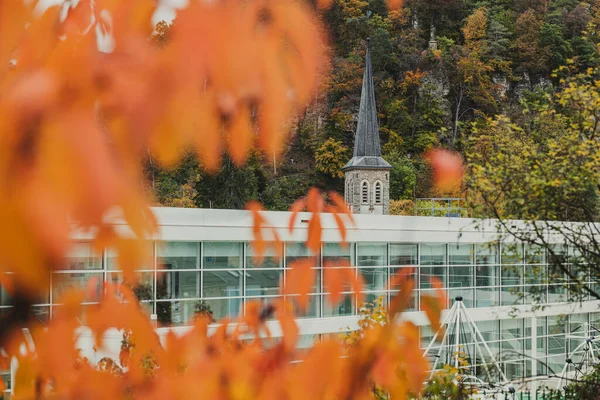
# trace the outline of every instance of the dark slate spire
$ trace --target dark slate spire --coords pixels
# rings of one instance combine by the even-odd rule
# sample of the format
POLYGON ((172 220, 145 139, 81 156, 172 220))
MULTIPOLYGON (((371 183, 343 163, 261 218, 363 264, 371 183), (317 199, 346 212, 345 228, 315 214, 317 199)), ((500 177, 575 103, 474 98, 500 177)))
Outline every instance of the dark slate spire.
POLYGON ((359 168, 392 168, 381 156, 381 152, 377 115, 370 54, 369 45, 368 46, 369 39, 367 39, 366 59, 358 118, 354 147, 353 158, 344 166, 343 170, 356 167, 359 168))

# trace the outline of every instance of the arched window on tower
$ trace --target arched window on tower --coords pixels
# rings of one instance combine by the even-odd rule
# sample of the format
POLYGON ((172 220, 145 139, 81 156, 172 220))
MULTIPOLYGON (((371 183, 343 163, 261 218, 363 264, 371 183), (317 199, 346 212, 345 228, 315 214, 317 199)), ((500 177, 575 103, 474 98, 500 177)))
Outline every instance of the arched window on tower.
POLYGON ((375 203, 377 204, 381 204, 382 202, 382 185, 380 181, 377 181, 375 184, 374 189, 374 193, 375 203))
POLYGON ((368 182, 364 181, 362 185, 362 203, 364 204, 368 204, 369 202, 369 186, 368 182))
POLYGON ((353 189, 352 180, 349 180, 348 182, 347 189, 346 203, 352 204, 353 202, 353 189))

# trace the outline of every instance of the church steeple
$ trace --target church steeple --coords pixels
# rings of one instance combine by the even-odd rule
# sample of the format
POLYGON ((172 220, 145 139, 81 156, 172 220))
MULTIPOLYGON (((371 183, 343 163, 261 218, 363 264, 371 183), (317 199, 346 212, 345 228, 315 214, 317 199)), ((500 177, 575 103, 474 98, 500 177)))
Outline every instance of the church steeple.
POLYGON ((389 171, 392 167, 381 156, 381 150, 374 89, 370 51, 367 38, 365 66, 355 139, 353 157, 343 168, 346 182, 346 201, 351 207, 353 212, 358 213, 389 214, 389 171))
POLYGON ((389 164, 381 158, 381 152, 376 104, 374 90, 370 51, 367 38, 366 58, 362 89, 355 138, 353 157, 343 168, 343 170, 354 167, 363 167, 390 168, 389 164))

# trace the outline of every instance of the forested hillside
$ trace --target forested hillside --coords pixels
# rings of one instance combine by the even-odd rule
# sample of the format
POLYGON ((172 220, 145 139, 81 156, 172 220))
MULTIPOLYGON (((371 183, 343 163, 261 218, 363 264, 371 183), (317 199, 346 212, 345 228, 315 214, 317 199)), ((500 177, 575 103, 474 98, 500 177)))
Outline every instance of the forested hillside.
MULTIPOLYGON (((363 71, 366 40, 369 36, 384 158, 393 166, 391 177, 391 200, 444 195, 433 191, 429 170, 422 156, 430 147, 446 147, 467 153, 470 139, 499 114, 526 127, 534 105, 549 97, 561 83, 561 75, 552 72, 567 64, 572 74, 597 66, 600 60, 596 46, 599 41, 600 2, 584 3, 574 0, 506 0, 490 1, 460 0, 410 0, 399 11, 388 11, 384 0, 335 0, 333 6, 321 16, 329 32, 332 64, 310 106, 293 122, 293 134, 282 157, 275 159, 254 154, 244 168, 237 168, 226 158, 221 171, 215 175, 206 174, 193 157, 187 157, 173 170, 158 169, 150 160, 147 165, 148 179, 159 204, 171 206, 227 208, 242 208, 248 200, 260 200, 268 210, 285 210, 311 186, 343 192, 343 178, 340 169, 351 156, 363 71)), ((161 43, 169 41, 166 31, 158 35, 161 43)))

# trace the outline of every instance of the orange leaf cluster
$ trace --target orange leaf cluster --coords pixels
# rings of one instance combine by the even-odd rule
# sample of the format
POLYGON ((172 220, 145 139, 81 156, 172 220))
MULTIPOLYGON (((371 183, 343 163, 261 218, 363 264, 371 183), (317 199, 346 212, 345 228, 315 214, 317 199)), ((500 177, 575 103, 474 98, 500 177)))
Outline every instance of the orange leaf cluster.
POLYGON ((161 343, 128 287, 109 286, 103 300, 87 313, 90 328, 96 340, 96 349, 103 349, 103 336, 110 327, 126 330, 129 346, 119 362, 106 357, 97 365, 82 357, 76 347, 76 341, 81 332, 78 319, 83 311, 81 304, 83 291, 68 292, 63 299, 65 306, 60 314, 45 328, 34 328, 29 339, 19 332, 5 349, 9 357, 16 357, 19 365, 14 383, 16 399, 40 398, 133 399, 141 398, 154 399, 291 399, 324 398, 369 399, 373 381, 398 400, 419 392, 428 366, 419 349, 419 330, 411 323, 392 323, 375 326, 365 333, 350 353, 342 342, 332 339, 318 343, 304 355, 300 364, 290 363, 300 357, 296 352, 298 330, 290 304, 280 300, 265 306, 249 302, 244 316, 235 321, 222 321, 214 333, 210 334, 207 320, 200 316, 185 333, 168 332, 161 343), (276 316, 283 335, 283 341, 275 341, 265 321, 276 316), (31 343, 23 348, 22 343, 31 343))
MULTIPOLYGON (((149 39, 152 30, 151 17, 156 9, 156 1, 83 0, 45 8, 35 1, 3 1, 0 5, 0 193, 0 266, 18 273, 16 284, 31 292, 47 285, 47 271, 62 262, 72 224, 101 231, 104 245, 114 245, 119 236, 104 223, 108 211, 117 210, 138 239, 154 233, 156 225, 146 207, 140 166, 148 148, 164 164, 174 163, 186 148, 194 147, 206 169, 215 170, 219 166, 222 152, 226 150, 237 164, 243 163, 250 148, 256 146, 270 154, 281 151, 287 121, 294 111, 306 104, 317 82, 317 71, 323 60, 321 26, 306 3, 289 0, 193 1, 179 13, 167 46, 155 46, 149 39)), ((123 250, 125 269, 142 261, 123 250)))
POLYGON ((433 169, 434 179, 434 183, 440 192, 452 192, 458 190, 462 182, 464 171, 463 161, 461 157, 458 153, 442 149, 435 149, 428 152, 425 157, 429 162, 433 169))

